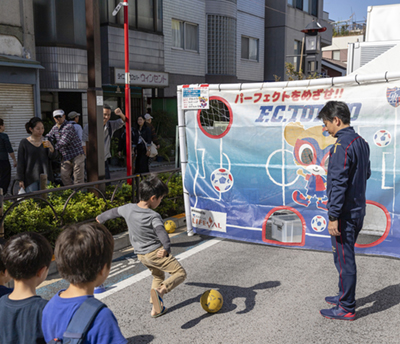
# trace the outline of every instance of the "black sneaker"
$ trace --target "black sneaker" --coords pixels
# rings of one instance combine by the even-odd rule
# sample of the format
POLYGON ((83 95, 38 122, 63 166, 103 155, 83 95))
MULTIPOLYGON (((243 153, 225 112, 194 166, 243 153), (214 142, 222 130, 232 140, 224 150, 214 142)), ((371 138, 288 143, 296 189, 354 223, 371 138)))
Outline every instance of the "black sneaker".
POLYGON ((325 298, 325 300, 328 304, 337 305, 339 301, 339 295, 335 295, 337 296, 329 296, 325 298))

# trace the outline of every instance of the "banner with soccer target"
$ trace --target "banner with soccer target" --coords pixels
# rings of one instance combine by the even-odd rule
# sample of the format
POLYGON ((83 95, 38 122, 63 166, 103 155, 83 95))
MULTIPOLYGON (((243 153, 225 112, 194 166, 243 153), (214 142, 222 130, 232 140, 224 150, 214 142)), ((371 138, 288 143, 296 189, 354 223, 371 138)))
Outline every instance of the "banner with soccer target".
POLYGON ((356 246, 357 253, 386 255, 400 258, 400 203, 398 198, 400 153, 397 149, 399 123, 400 81, 383 81, 361 84, 356 83, 328 86, 309 85, 300 87, 295 83, 287 83, 283 88, 270 83, 259 85, 224 89, 217 85, 208 86, 207 107, 183 111, 186 129, 187 161, 183 185, 189 194, 191 224, 197 233, 271 245, 313 249, 331 251, 331 242, 328 230, 326 179, 330 148, 337 141, 327 133, 317 115, 327 101, 334 100, 347 102, 351 113, 351 126, 369 143, 372 174, 367 185, 367 206, 363 229, 358 238, 356 246))

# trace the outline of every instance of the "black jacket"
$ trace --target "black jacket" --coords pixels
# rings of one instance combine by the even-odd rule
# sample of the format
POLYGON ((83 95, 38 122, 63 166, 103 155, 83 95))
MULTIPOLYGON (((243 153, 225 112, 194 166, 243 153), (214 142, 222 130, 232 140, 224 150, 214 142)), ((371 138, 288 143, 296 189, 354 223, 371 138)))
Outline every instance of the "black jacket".
POLYGON ((366 189, 367 179, 371 176, 370 161, 370 151, 368 143, 360 136, 356 133, 352 127, 347 127, 336 132, 337 142, 332 147, 330 151, 327 180, 328 212, 329 216, 340 218, 359 218, 365 216, 366 198, 366 189))

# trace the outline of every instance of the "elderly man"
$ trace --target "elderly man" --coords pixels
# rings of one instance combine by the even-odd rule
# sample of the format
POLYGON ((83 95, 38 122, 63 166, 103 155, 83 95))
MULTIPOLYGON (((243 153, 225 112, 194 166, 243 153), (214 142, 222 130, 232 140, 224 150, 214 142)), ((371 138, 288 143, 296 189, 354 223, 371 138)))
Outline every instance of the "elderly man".
MULTIPOLYGON (((103 117, 104 139, 104 148, 105 170, 105 179, 110 179, 110 174, 109 167, 107 159, 111 157, 111 151, 110 153, 111 143, 111 139, 115 131, 119 129, 124 126, 126 119, 120 108, 116 108, 114 112, 121 119, 114 120, 110 120, 111 116, 111 106, 104 104, 103 109, 103 117)), ((86 145, 89 139, 88 130, 88 125, 85 125, 84 130, 83 128, 82 142, 86 155, 86 145)))
POLYGON ((82 141, 82 134, 83 130, 80 124, 79 125, 79 120, 80 114, 75 111, 71 111, 68 115, 69 124, 72 124, 80 140, 82 141))
POLYGON ((53 144, 55 149, 59 151, 62 155, 61 170, 61 178, 64 186, 82 183, 84 182, 84 162, 85 158, 81 142, 72 124, 70 124, 66 121, 66 117, 64 111, 60 109, 53 111, 53 117, 56 123, 47 135, 49 139, 53 144), (72 172, 74 177, 74 182, 72 181, 71 176, 72 172))

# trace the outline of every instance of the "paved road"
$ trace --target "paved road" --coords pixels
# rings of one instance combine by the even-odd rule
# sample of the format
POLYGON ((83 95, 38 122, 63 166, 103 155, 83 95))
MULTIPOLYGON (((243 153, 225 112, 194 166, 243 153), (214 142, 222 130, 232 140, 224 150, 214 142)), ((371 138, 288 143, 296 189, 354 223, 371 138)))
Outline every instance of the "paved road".
MULTIPOLYGON (((359 276, 357 290, 357 320, 352 322, 324 319, 319 313, 319 309, 328 307, 323 298, 336 292, 337 276, 331 253, 282 248, 196 236, 190 238, 184 233, 172 237, 173 251, 187 271, 188 279, 164 299, 169 310, 167 314, 157 319, 150 318, 149 292, 151 283, 151 276, 140 264, 131 249, 116 253, 110 277, 107 281, 108 291, 99 296, 116 315, 123 333, 130 343, 337 343, 400 343, 400 301, 399 260, 379 257, 357 256, 359 276), (219 290, 224 298, 223 308, 217 313, 212 315, 204 312, 199 303, 201 293, 211 288, 219 290)), ((39 293, 47 298, 66 283, 61 280, 39 289, 39 293)))

